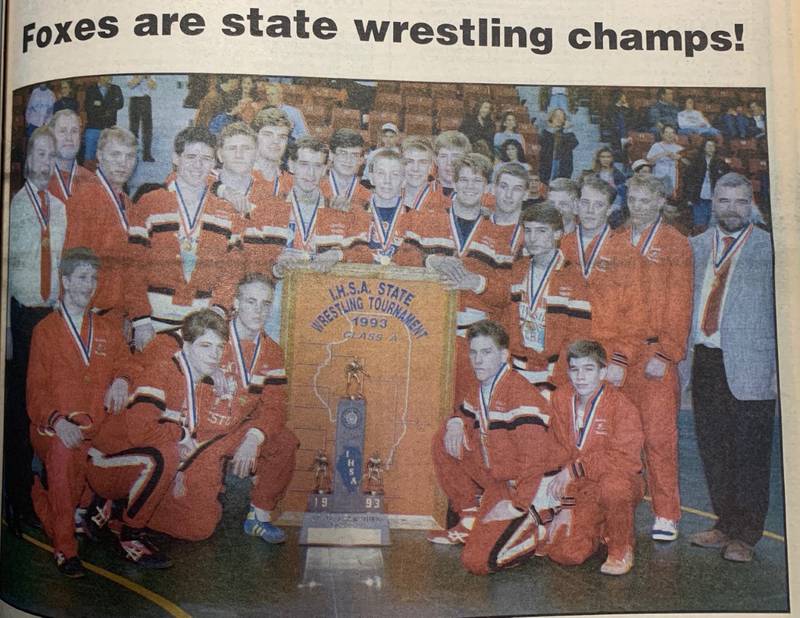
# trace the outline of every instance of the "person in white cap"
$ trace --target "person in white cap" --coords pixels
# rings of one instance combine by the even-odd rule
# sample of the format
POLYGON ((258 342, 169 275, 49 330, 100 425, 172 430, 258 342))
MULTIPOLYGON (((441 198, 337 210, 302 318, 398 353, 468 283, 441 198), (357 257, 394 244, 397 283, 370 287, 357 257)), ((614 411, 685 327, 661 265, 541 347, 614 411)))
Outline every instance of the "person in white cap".
POLYGON ((369 152, 366 158, 365 170, 363 175, 365 179, 372 183, 371 172, 371 167, 372 160, 376 153, 382 150, 391 150, 400 154, 401 150, 398 144, 399 140, 399 130, 396 124, 388 121, 381 126, 380 145, 369 152))

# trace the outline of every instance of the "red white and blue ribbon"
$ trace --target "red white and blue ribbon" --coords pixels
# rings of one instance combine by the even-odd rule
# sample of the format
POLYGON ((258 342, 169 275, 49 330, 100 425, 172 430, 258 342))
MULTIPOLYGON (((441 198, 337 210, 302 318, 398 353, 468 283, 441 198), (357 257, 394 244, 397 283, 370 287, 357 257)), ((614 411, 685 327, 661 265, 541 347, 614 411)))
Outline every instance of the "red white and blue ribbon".
POLYGON ((425 183, 415 196, 412 202, 411 208, 414 210, 419 210, 422 204, 431 190, 431 187, 429 183, 425 183))
POLYGON ((652 225, 646 238, 640 250, 640 254, 645 257, 649 251, 652 244, 654 242, 661 225, 662 221, 662 216, 659 214, 656 220, 652 225))
POLYGON ((594 396, 588 403, 584 411, 583 423, 582 427, 578 425, 577 407, 577 394, 573 396, 572 404, 573 426, 576 436, 576 443, 578 450, 582 449, 588 437, 591 426, 592 425, 603 394, 605 389, 605 384, 598 389, 594 396))
POLYGON ((87 321, 87 337, 86 341, 82 338, 81 333, 62 301, 59 301, 58 306, 60 312, 66 324, 68 330, 76 346, 85 365, 89 366, 93 344, 93 315, 91 311, 88 311, 86 317, 87 321))
POLYGON ((188 417, 189 431, 193 433, 197 425, 198 417, 198 408, 195 390, 195 382, 192 370, 184 351, 179 351, 176 356, 185 380, 186 397, 186 401, 189 413, 188 417))
POLYGON ((721 256, 718 256, 721 237, 718 227, 715 232, 715 240, 713 246, 713 262, 715 272, 719 271, 725 263, 732 259, 736 253, 746 242, 752 232, 753 224, 750 224, 739 233, 721 256))
MULTIPOLYGON (((46 215, 39 200, 38 191, 29 180, 26 180, 24 187, 31 203, 33 207, 42 230, 46 230, 49 224, 49 201, 45 204, 47 213, 46 215)), ((48 200, 48 194, 45 190, 45 200, 48 200)))
POLYGON ((303 244, 307 248, 309 240, 313 233, 315 227, 320 204, 322 197, 318 195, 314 210, 308 222, 305 221, 297 198, 296 193, 293 189, 290 195, 290 200, 295 221, 300 224, 300 231, 303 244))
POLYGON ((371 200, 371 212, 373 219, 374 225, 378 232, 379 237, 381 241, 381 247, 383 252, 388 250, 392 242, 397 224, 399 220, 401 211, 400 204, 402 200, 402 196, 397 198, 395 205, 392 207, 393 213, 390 221, 386 222, 382 220, 378 212, 378 207, 373 196, 371 200))
POLYGON ((455 209, 451 207, 449 213, 451 228, 456 245, 457 253, 459 257, 463 256, 470 244, 480 224, 479 217, 475 220, 472 228, 466 239, 462 242, 460 228, 456 219, 455 209))
POLYGON ((98 168, 96 173, 101 185, 107 193, 112 201, 121 224, 124 230, 127 232, 129 231, 129 225, 125 210, 124 204, 120 199, 113 189, 110 183, 100 168, 98 168))
POLYGON ((561 252, 557 248, 554 252, 545 270, 541 279, 536 287, 534 287, 535 282, 534 273, 534 264, 531 259, 528 278, 528 302, 530 314, 534 312, 547 288, 547 284, 552 273, 560 260, 561 252))
POLYGON ((69 198, 72 194, 73 181, 77 171, 77 164, 75 160, 73 160, 68 176, 68 181, 65 183, 60 169, 56 163, 55 168, 55 175, 62 192, 65 197, 69 198))
POLYGON ((233 346, 242 384, 246 388, 250 386, 253 372, 261 350, 262 344, 262 336, 260 331, 255 340, 255 344, 253 353, 250 362, 246 364, 235 318, 232 323, 233 336, 231 340, 233 346))
POLYGON ((578 248, 579 260, 581 265, 582 273, 585 279, 588 279, 598 256, 599 256, 602 246, 610 232, 610 227, 606 224, 598 236, 591 254, 587 259, 585 255, 585 250, 581 225, 579 224, 576 231, 578 243, 578 248))
MULTIPOLYGON (((340 196, 342 192, 339 188, 338 184, 336 180, 336 175, 332 169, 329 173, 329 178, 333 194, 336 197, 340 196)), ((349 200, 352 197, 356 183, 359 178, 355 174, 350 182, 348 187, 344 193, 345 197, 349 200)))

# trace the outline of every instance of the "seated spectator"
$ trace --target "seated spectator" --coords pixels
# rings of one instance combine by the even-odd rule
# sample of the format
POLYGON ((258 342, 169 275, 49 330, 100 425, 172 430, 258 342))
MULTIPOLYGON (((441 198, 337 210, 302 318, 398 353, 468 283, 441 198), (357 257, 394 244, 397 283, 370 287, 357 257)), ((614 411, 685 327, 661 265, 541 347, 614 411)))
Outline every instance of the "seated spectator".
POLYGON ((659 88, 656 95, 657 99, 656 103, 651 106, 648 112, 648 121, 653 132, 658 140, 665 125, 677 126, 679 109, 674 105, 674 92, 672 88, 659 88))
POLYGON ((751 114, 749 126, 748 135, 760 139, 766 137, 766 117, 763 107, 758 102, 754 101, 749 104, 749 109, 751 114))
POLYGON ((573 171, 573 152, 579 143, 574 133, 566 131, 567 119, 566 112, 560 108, 556 108, 548 116, 548 126, 540 135, 541 148, 539 165, 540 179, 547 184, 551 179, 560 178, 571 178, 573 171))
POLYGON ((653 170, 652 171, 652 166, 647 159, 638 159, 630 166, 635 175, 651 175, 653 170))
POLYGON ((200 102, 195 116, 194 125, 201 127, 208 128, 211 122, 217 115, 228 112, 234 108, 241 98, 240 89, 240 79, 238 75, 222 75, 216 80, 212 78, 209 82, 208 91, 200 102))
POLYGON ((494 166, 493 179, 496 179, 498 170, 506 163, 517 163, 523 166, 526 170, 530 170, 531 166, 527 163, 523 148, 521 144, 517 140, 512 138, 504 141, 500 146, 498 157, 500 161, 494 166))
POLYGON ((256 95, 256 87, 254 78, 251 76, 243 76, 241 80, 241 97, 232 110, 232 115, 245 122, 251 124, 257 114, 266 104, 266 100, 259 99, 256 95))
POLYGON ((517 122, 515 114, 509 110, 503 113, 500 124, 501 131, 495 133, 493 143, 494 148, 497 153, 500 153, 503 143, 510 139, 515 140, 521 145, 524 151, 525 145, 525 141, 523 136, 517 132, 517 122))
POLYGON ((737 139, 746 139, 748 136, 748 131, 749 119, 744 113, 742 106, 731 101, 725 106, 726 112, 720 116, 720 124, 722 133, 726 140, 737 139))
POLYGON ((477 103, 473 110, 472 114, 465 117, 459 129, 460 132, 467 136, 473 148, 475 148, 479 141, 483 141, 490 148, 493 143, 495 131, 495 125, 493 115, 493 106, 491 102, 487 100, 482 100, 477 103))
POLYGON ((284 111, 292 123, 293 126, 291 136, 294 141, 308 133, 307 123, 301 111, 297 108, 283 103, 281 85, 268 82, 259 81, 256 85, 257 87, 257 96, 265 99, 270 106, 277 107, 284 111))
POLYGON ((716 136, 720 134, 719 130, 711 126, 710 122, 706 118, 701 111, 694 108, 694 99, 691 97, 686 97, 684 105, 684 110, 680 111, 677 116, 678 126, 678 133, 683 135, 690 134, 698 134, 706 136, 716 136))

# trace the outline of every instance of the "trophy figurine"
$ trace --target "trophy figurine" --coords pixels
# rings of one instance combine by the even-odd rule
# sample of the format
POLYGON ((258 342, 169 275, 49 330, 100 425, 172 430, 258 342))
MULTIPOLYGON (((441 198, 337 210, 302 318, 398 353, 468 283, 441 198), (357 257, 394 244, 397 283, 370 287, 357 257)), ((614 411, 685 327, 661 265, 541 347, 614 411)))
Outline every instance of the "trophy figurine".
POLYGON ((366 472, 363 479, 363 492, 374 496, 384 494, 383 483, 383 463, 381 458, 376 451, 370 457, 367 462, 366 472))
POLYGON ((324 451, 318 449, 312 468, 314 472, 314 484, 313 493, 322 494, 327 494, 331 493, 331 479, 328 458, 324 451))
POLYGON ((355 357, 345 366, 346 385, 345 390, 345 396, 352 400, 363 399, 364 377, 369 377, 364 366, 359 358, 355 357), (351 386, 357 389, 355 393, 351 393, 351 386))

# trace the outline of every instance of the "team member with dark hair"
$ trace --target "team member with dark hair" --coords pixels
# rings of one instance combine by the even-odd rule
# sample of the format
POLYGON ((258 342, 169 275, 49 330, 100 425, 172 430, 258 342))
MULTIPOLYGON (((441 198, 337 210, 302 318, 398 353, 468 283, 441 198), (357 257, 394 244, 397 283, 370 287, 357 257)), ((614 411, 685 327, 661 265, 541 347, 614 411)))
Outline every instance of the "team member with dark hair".
POLYGON ((579 340, 570 345, 567 354, 571 387, 557 390, 552 399, 552 430, 557 440, 568 452, 568 463, 549 483, 547 491, 552 498, 560 501, 557 515, 549 525, 548 543, 539 551, 560 564, 581 564, 596 552, 602 541, 608 546, 608 556, 601 568, 602 574, 623 575, 633 567, 634 549, 634 512, 643 495, 640 452, 644 441, 638 412, 633 404, 618 390, 606 382, 607 360, 604 348, 596 341, 579 340))
POLYGON ((234 243, 238 215, 230 205, 213 195, 208 186, 208 177, 214 165, 216 140, 205 128, 191 126, 179 132, 174 141, 173 163, 176 167, 176 177, 166 188, 146 194, 136 206, 130 229, 130 241, 134 247, 131 253, 138 271, 130 287, 130 303, 136 348, 142 350, 157 331, 175 329, 189 313, 212 303, 221 304, 232 299, 236 281, 241 277, 241 264, 230 251, 234 243))
POLYGON ((363 184, 358 172, 364 162, 364 143, 363 138, 359 132, 351 129, 338 129, 330 139, 329 148, 330 169, 321 182, 321 189, 324 196, 329 202, 330 206, 341 210, 364 209, 370 200, 370 191, 363 184))
MULTIPOLYGON (((144 568, 167 568, 173 563, 149 539, 146 530, 166 493, 171 490, 174 496, 180 496, 185 489, 179 470, 195 455, 210 413, 222 398, 218 392, 228 393, 227 385, 214 384, 212 376, 217 375, 228 338, 228 323, 214 310, 205 309, 188 314, 181 324, 181 348, 170 356, 149 352, 133 379, 132 394, 125 413, 107 418, 89 450, 88 482, 97 496, 91 507, 90 515, 95 526, 103 526, 111 515, 111 501, 124 501, 119 546, 128 560, 144 568)), ((175 524, 192 525, 192 519, 175 524)))
POLYGON ((63 295, 55 310, 34 328, 28 372, 28 412, 31 422, 30 435, 34 450, 43 463, 44 471, 34 482, 32 497, 36 512, 54 546, 54 554, 59 570, 68 577, 82 577, 85 572, 77 555, 78 545, 75 536, 75 513, 84 492, 87 453, 107 413, 119 413, 127 402, 128 382, 124 375, 126 362, 130 355, 116 320, 97 313, 90 305, 96 288, 100 261, 91 250, 82 247, 65 250, 60 266, 63 295))
POLYGON ((548 431, 549 421, 548 403, 530 384, 509 366, 508 335, 498 323, 486 320, 471 325, 467 335, 473 378, 455 414, 435 436, 433 444, 434 465, 438 481, 461 519, 449 530, 429 532, 428 540, 434 544, 465 544, 461 559, 466 569, 475 574, 485 574, 519 564, 532 555, 544 534, 542 521, 533 503, 544 473, 563 463, 565 454, 548 431))

